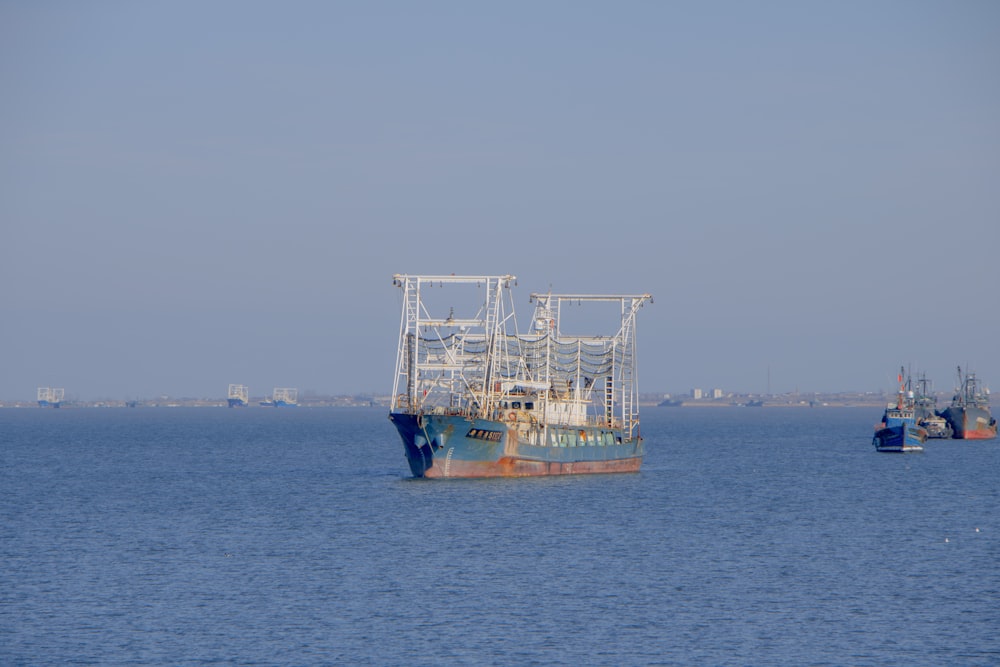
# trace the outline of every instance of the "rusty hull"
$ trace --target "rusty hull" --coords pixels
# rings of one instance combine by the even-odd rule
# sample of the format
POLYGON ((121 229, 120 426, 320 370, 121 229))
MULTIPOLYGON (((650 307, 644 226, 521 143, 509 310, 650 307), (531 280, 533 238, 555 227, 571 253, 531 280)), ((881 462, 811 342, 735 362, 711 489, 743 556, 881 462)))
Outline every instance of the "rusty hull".
POLYGON ((644 455, 641 438, 622 441, 620 432, 605 426, 579 426, 549 427, 548 431, 526 431, 526 424, 471 418, 454 415, 419 415, 397 412, 389 415, 403 442, 406 459, 414 476, 436 479, 448 478, 524 477, 558 475, 638 472, 644 455))
POLYGON ((577 461, 564 463, 528 460, 509 457, 503 457, 496 462, 480 461, 452 461, 447 465, 435 463, 424 472, 423 476, 430 479, 457 478, 533 477, 538 476, 639 472, 641 465, 642 457, 604 461, 577 461))

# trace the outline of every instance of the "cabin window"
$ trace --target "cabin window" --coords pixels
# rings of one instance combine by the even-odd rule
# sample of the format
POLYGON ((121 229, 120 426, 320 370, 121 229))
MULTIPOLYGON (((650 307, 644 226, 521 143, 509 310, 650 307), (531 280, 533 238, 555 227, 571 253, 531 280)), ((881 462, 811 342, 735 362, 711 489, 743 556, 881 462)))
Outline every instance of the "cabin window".
POLYGON ((609 432, 604 434, 604 443, 609 446, 614 444, 614 437, 612 433, 609 432))
POLYGON ((525 402, 525 409, 528 410, 533 410, 534 406, 533 402, 525 402))
POLYGON ((521 409, 521 402, 519 401, 513 401, 511 404, 512 409, 521 409))
POLYGON ((562 447, 566 447, 567 445, 567 435, 565 434, 560 434, 559 437, 559 446, 562 447))

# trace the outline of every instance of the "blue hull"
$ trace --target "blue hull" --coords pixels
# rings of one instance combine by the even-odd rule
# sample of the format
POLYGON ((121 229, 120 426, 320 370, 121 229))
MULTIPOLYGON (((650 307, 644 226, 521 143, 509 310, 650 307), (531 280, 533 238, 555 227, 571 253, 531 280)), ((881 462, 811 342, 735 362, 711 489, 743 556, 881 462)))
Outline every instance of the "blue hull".
POLYGON ((927 431, 923 428, 907 422, 886 427, 877 431, 874 436, 873 444, 879 452, 914 452, 923 451, 923 444, 927 438, 927 431))
POLYGON ((620 432, 612 428, 597 426, 572 427, 566 426, 551 426, 546 430, 536 425, 471 418, 459 415, 415 415, 407 413, 391 413, 389 417, 396 427, 404 445, 404 452, 414 477, 512 477, 611 472, 635 472, 639 470, 643 454, 642 438, 623 441, 620 432))

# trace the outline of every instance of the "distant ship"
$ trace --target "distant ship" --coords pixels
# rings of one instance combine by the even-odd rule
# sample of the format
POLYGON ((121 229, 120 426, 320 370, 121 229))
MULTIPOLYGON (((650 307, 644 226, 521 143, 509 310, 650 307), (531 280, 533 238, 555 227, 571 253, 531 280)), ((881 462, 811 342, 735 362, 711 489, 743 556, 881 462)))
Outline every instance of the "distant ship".
POLYGON ((971 372, 963 375, 960 365, 958 371, 959 386, 952 400, 951 405, 940 413, 953 430, 955 439, 991 439, 997 436, 997 423, 990 413, 989 391, 981 389, 980 382, 971 372))
POLYGON ((275 387, 271 396, 260 402, 260 406, 271 407, 294 407, 298 406, 297 395, 297 388, 279 388, 275 387))
POLYGON ((927 437, 937 439, 949 439, 953 437, 953 431, 946 419, 939 414, 936 408, 937 398, 930 390, 930 382, 924 374, 917 379, 914 405, 917 425, 922 426, 927 432, 927 437))
POLYGON ((896 403, 890 403, 885 410, 881 423, 875 426, 876 431, 873 438, 873 444, 878 452, 922 452, 924 443, 928 436, 927 430, 916 423, 915 400, 914 392, 907 388, 909 377, 904 384, 903 368, 898 377, 900 385, 896 403))
POLYGON ((651 295, 531 294, 534 311, 528 334, 516 332, 512 288, 515 276, 434 276, 394 275, 393 284, 402 290, 402 321, 398 345, 393 397, 389 416, 404 444, 404 453, 414 478, 516 477, 587 473, 637 472, 645 452, 639 432, 638 398, 635 365, 635 324, 637 311, 651 295), (607 311, 612 303, 618 315, 603 335, 574 333, 567 330, 580 315, 564 320, 570 307, 587 306, 600 301, 607 311), (464 299, 460 310, 443 311, 442 287, 464 299))
POLYGON ((46 407, 59 408, 64 399, 64 388, 59 388, 39 387, 37 391, 37 399, 39 407, 46 407))
POLYGON ((230 408, 235 407, 246 407, 249 403, 249 391, 248 386, 239 384, 230 384, 228 391, 228 405, 230 408))

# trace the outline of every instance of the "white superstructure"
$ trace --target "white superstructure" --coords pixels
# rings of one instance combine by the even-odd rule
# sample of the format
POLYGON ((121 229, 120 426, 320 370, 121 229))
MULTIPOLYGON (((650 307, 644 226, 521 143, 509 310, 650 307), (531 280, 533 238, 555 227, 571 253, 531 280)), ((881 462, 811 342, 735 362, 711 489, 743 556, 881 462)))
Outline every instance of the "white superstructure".
POLYGON ((277 387, 273 389, 272 399, 275 404, 279 404, 292 405, 297 404, 297 388, 283 388, 277 387))
POLYGON ((515 421, 529 425, 602 425, 618 427, 629 440, 638 426, 638 404, 635 368, 635 319, 637 311, 651 295, 610 295, 534 293, 529 297, 534 309, 529 333, 519 335, 511 292, 516 276, 419 276, 395 274, 393 283, 402 290, 402 310, 393 394, 393 410, 414 414, 465 414, 471 417, 515 421), (618 306, 613 328, 602 333, 578 333, 567 323, 578 319, 567 311, 599 303, 618 306), (465 298, 453 298, 461 290, 465 298))
POLYGON ((231 401, 237 400, 245 403, 249 403, 249 389, 247 385, 237 384, 230 384, 228 391, 228 399, 231 401))
POLYGON ((41 403, 57 404, 62 402, 64 398, 64 389, 60 388, 38 387, 37 400, 41 403))

